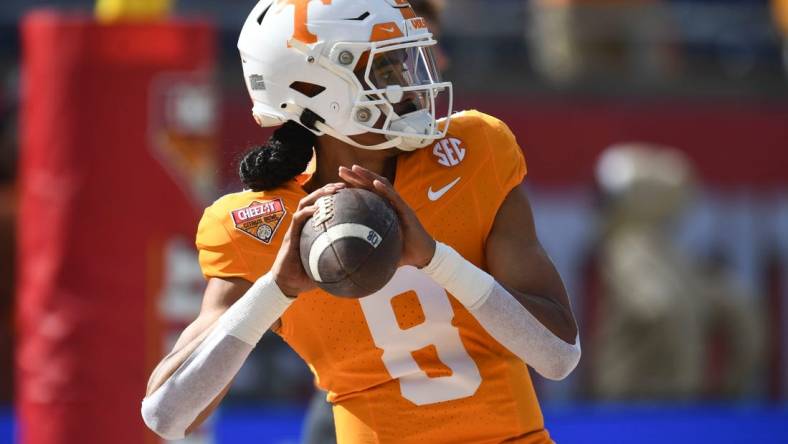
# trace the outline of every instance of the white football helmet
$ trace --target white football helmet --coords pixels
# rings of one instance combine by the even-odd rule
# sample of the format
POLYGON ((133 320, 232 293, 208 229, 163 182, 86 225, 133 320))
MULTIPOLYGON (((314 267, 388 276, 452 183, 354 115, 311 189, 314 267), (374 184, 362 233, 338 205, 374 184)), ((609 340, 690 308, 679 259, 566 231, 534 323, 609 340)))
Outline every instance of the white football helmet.
POLYGON ((446 135, 452 104, 452 84, 440 80, 431 49, 436 43, 422 18, 416 17, 407 0, 261 0, 254 8, 243 26, 238 43, 246 84, 253 103, 253 116, 261 126, 278 126, 289 120, 299 122, 317 135, 327 134, 354 146, 367 149, 384 149, 394 147, 406 150, 418 149, 446 135), (361 145, 348 137, 369 132, 383 134, 388 141, 372 146, 361 145), (439 94, 446 94, 444 113, 437 112, 439 94))

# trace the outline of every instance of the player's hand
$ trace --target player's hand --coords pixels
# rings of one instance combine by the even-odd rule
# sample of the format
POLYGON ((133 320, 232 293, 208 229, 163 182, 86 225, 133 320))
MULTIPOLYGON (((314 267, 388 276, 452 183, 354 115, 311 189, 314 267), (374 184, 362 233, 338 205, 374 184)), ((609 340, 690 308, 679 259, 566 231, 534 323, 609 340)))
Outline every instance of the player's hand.
POLYGON ((351 168, 339 167, 339 176, 352 186, 367 189, 379 195, 388 201, 398 215, 403 236, 403 249, 399 265, 411 265, 423 269, 433 258, 436 246, 435 241, 419 221, 415 213, 396 191, 386 178, 372 172, 367 169, 354 164, 351 168))
POLYGON ((295 297, 299 294, 310 290, 315 287, 315 283, 310 279, 303 268, 300 256, 300 238, 303 225, 316 211, 315 203, 320 197, 333 194, 345 187, 345 183, 333 183, 324 186, 303 198, 299 203, 297 210, 293 215, 291 223, 286 233, 271 270, 275 281, 284 294, 290 297, 295 297))

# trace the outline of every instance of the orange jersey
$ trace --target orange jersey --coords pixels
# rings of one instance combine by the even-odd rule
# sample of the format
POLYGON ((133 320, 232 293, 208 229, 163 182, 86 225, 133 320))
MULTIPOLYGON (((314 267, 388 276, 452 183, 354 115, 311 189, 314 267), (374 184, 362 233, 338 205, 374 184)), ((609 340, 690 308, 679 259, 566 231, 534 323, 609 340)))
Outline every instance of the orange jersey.
MULTIPOLYGON (((494 340, 456 299, 415 267, 402 267, 381 291, 360 300, 336 298, 318 289, 300 295, 282 316, 279 333, 306 362, 333 405, 339 443, 550 442, 525 363, 494 340)), ((476 265, 485 269, 485 243, 499 208, 507 194, 524 179, 526 168, 522 152, 509 129, 500 121, 474 110, 453 115, 448 136, 423 149, 398 156, 394 186, 434 238, 451 246, 476 265)), ((206 277, 239 277, 253 281, 270 270, 292 214, 305 193, 295 180, 276 190, 263 192, 246 191, 223 197, 206 210, 197 235, 201 266, 206 277)))

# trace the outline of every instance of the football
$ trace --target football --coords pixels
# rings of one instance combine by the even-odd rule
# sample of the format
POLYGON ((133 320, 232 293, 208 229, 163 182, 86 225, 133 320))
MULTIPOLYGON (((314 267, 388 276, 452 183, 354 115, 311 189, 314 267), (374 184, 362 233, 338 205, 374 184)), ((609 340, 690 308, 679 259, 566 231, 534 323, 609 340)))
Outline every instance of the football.
POLYGON ((393 209, 384 199, 372 192, 362 189, 342 189, 336 194, 321 197, 316 203, 317 209, 314 215, 307 221, 302 229, 300 244, 301 261, 308 276, 322 289, 333 295, 348 298, 360 298, 378 291, 391 279, 397 268, 402 248, 402 238, 398 219, 393 209))

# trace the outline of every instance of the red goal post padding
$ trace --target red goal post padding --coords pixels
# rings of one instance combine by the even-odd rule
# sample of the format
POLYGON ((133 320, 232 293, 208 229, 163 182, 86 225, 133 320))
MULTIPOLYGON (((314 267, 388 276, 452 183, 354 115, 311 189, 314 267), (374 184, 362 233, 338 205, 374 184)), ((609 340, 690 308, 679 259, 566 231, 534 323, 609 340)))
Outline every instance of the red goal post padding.
POLYGON ((90 17, 37 11, 26 18, 22 26, 24 62, 22 81, 20 188, 17 309, 16 403, 21 442, 31 444, 90 443, 138 444, 155 440, 141 421, 139 409, 148 375, 161 353, 162 329, 156 300, 161 290, 163 247, 175 236, 192 240, 201 210, 212 189, 215 136, 211 81, 215 63, 215 31, 209 22, 167 20, 157 23, 99 25, 90 17))

